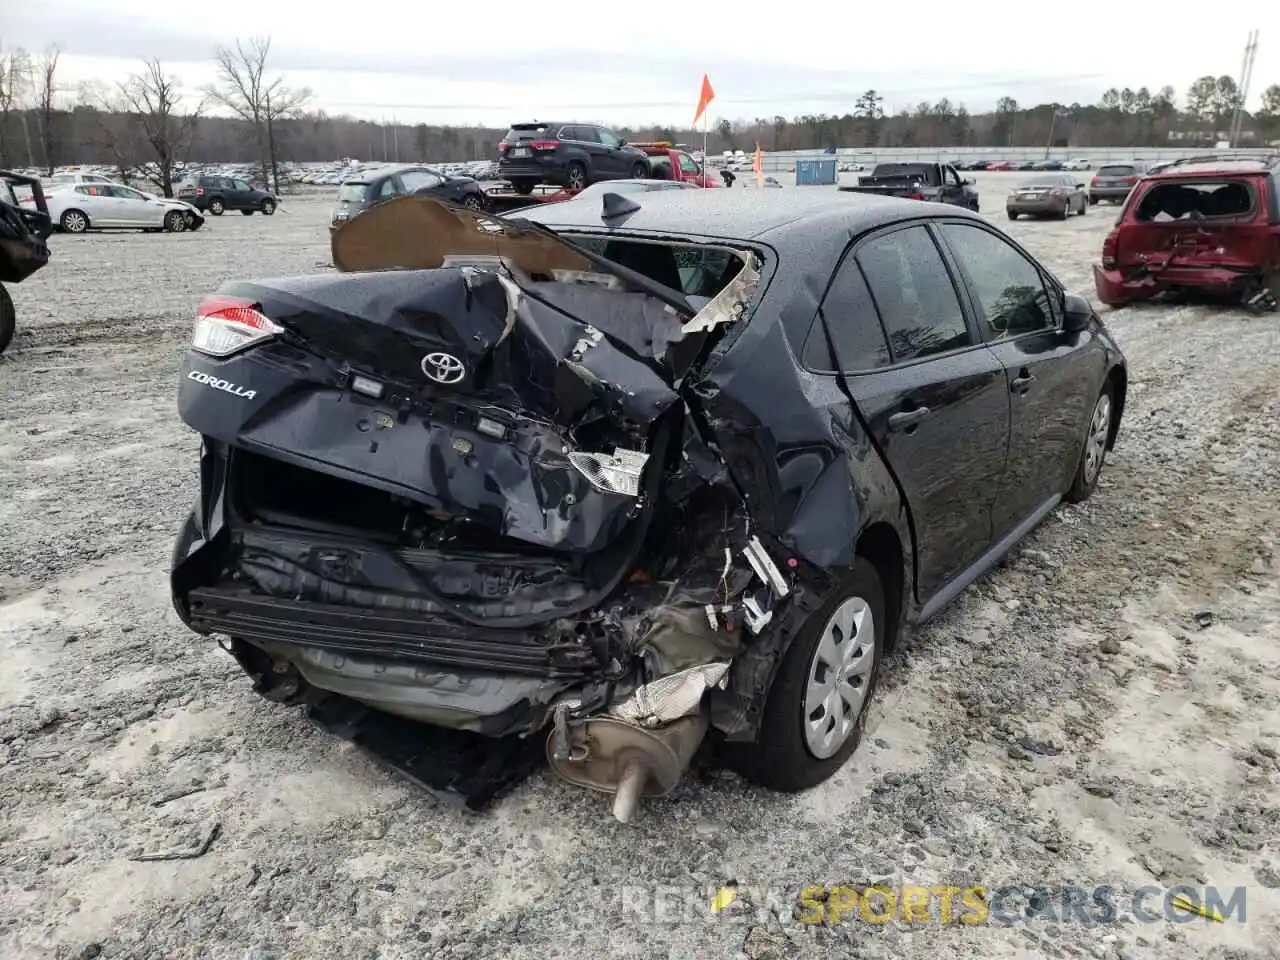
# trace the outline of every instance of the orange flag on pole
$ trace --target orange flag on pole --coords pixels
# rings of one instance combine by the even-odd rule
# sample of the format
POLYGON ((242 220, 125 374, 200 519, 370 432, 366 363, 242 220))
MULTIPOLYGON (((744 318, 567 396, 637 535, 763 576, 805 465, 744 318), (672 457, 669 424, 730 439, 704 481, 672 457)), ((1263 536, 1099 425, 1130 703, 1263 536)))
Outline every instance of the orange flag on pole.
POLYGON ((764 176, 762 154, 759 143, 757 141, 753 161, 753 170, 755 174, 756 184, 758 188, 763 188, 764 184, 764 176))
POLYGON ((709 104, 714 98, 715 94, 707 74, 704 74, 702 81, 701 90, 697 108, 693 123, 695 128, 699 121, 703 116, 709 104))

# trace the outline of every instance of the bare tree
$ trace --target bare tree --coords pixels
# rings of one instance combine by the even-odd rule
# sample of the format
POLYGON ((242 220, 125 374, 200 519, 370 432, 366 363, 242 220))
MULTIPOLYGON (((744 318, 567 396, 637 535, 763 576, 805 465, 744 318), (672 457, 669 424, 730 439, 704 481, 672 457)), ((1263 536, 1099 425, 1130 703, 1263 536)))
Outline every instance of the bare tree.
POLYGON ((257 141, 263 180, 274 184, 275 192, 280 192, 274 126, 282 119, 295 117, 301 114, 312 95, 308 88, 293 89, 285 85, 283 77, 267 75, 267 62, 271 45, 270 37, 249 39, 247 45, 237 38, 234 48, 218 47, 214 55, 219 81, 207 90, 209 97, 251 125, 257 141))
POLYGON ((175 162, 190 149, 204 104, 203 100, 186 113, 178 112, 183 98, 180 80, 166 74, 158 58, 145 61, 145 72, 133 75, 120 86, 120 100, 154 157, 157 181, 165 197, 173 196, 173 170, 175 162))
POLYGON ((120 180, 125 183, 142 175, 144 158, 146 151, 138 125, 130 114, 118 86, 110 86, 100 82, 81 84, 79 99, 81 105, 87 109, 83 113, 91 117, 92 130, 84 139, 88 144, 101 148, 100 156, 104 155, 115 169, 120 180))
POLYGON ((58 47, 54 46, 38 60, 36 67, 36 106, 44 164, 48 175, 52 176, 55 168, 53 145, 53 121, 58 90, 56 83, 57 66, 60 54, 58 47))
POLYGON ((0 50, 0 165, 9 164, 16 166, 17 148, 11 147, 8 138, 10 117, 18 110, 22 108, 29 66, 27 55, 20 49, 0 50))

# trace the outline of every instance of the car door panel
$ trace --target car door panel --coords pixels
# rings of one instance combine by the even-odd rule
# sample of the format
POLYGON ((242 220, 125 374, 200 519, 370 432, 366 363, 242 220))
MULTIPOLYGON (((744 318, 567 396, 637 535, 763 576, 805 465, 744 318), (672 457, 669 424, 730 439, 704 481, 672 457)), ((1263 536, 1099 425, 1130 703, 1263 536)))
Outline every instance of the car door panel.
POLYGON ((1061 331, 1061 289, 1043 268, 1006 238, 975 223, 946 222, 938 228, 966 280, 985 342, 1004 368, 1011 410, 1008 467, 993 511, 993 530, 996 540, 1013 530, 1050 498, 1063 494, 1071 482, 1084 433, 1084 424, 1105 371, 1105 359, 1099 350, 1096 364, 1087 364, 1088 376, 1081 377, 1080 351, 1087 349, 1094 336, 1088 332, 1069 334, 1061 331))
MULTIPOLYGON (((889 367, 850 372, 846 380, 866 428, 904 494, 910 512, 916 542, 918 598, 922 604, 982 556, 992 542, 991 507, 1004 475, 1009 426, 1008 392, 1002 364, 977 339, 953 279, 927 227, 917 223, 904 229, 890 229, 861 240, 840 269, 857 269, 870 296, 867 305, 854 312, 873 316, 889 346, 889 367)), ((857 317, 836 318, 833 310, 826 313, 833 324, 857 322, 857 317)))
POLYGON ((93 227, 106 228, 113 228, 121 226, 119 209, 114 200, 102 186, 86 184, 83 188, 84 192, 77 188, 77 201, 84 209, 93 227))

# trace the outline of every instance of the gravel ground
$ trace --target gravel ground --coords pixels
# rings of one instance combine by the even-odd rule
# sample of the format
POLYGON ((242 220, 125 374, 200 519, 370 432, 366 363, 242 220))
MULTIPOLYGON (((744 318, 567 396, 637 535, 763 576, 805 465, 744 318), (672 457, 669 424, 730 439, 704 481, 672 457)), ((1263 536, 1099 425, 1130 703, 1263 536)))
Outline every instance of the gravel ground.
MULTIPOLYGON (((329 266, 323 200, 298 198, 272 218, 223 216, 196 234, 54 237, 54 263, 14 291, 20 332, 0 370, 0 767, 0 957, 23 958, 346 958, 608 956, 656 957, 934 956, 1249 957, 1280 956, 1280 522, 1280 319, 1193 307, 1146 307, 1105 313, 1131 363, 1130 409, 1098 492, 1084 506, 1060 508, 1014 555, 899 652, 880 690, 871 738, 837 778, 803 796, 770 796, 718 771, 700 771, 626 827, 612 821, 606 801, 540 773, 479 817, 445 810, 288 710, 260 701, 228 655, 182 628, 168 602, 166 572, 171 539, 194 494, 197 442, 174 412, 175 372, 197 297, 226 278, 306 272, 329 266), (808 886, 873 883, 1038 888, 1116 886, 1122 899, 1144 885, 1247 886, 1247 922, 873 924, 846 913, 841 922, 805 923, 797 892, 808 886), (139 863, 136 853, 197 843, 214 822, 221 828, 202 857, 139 863), (713 916, 709 895, 736 881, 736 902, 713 916)), ((1076 291, 1092 293, 1088 269, 1114 214, 1105 207, 1066 222, 1002 222, 1076 291)), ((997 212, 1007 176, 979 175, 986 205, 997 212)))

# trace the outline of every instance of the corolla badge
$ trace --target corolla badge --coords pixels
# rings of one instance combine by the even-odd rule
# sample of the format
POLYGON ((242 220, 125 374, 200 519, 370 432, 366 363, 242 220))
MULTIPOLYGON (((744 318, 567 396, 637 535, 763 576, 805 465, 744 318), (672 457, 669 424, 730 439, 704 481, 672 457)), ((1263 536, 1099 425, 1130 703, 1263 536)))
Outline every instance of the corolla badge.
POLYGON ((461 381, 465 374, 465 367, 461 360, 450 354, 442 352, 432 352, 423 357, 421 364, 421 368, 425 376, 438 383, 445 384, 452 384, 461 381))

